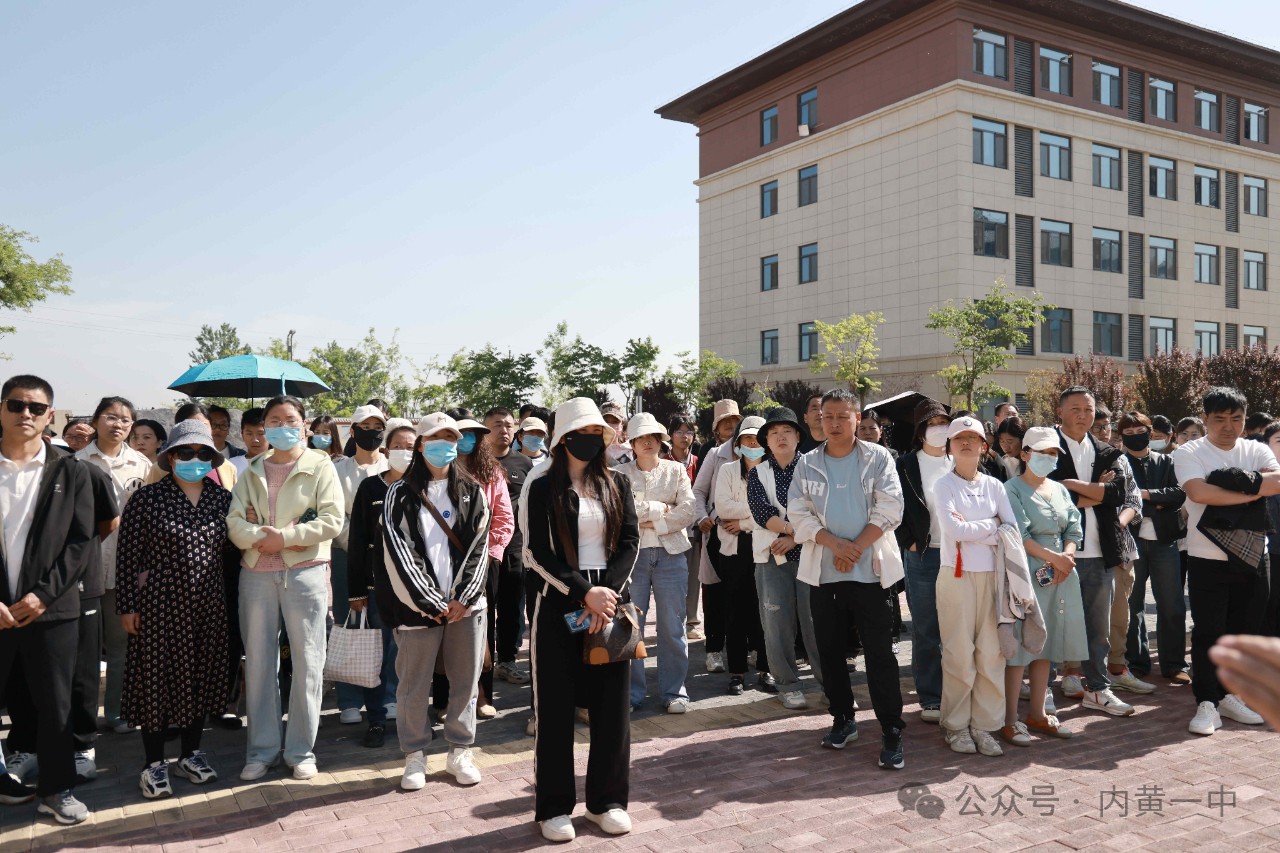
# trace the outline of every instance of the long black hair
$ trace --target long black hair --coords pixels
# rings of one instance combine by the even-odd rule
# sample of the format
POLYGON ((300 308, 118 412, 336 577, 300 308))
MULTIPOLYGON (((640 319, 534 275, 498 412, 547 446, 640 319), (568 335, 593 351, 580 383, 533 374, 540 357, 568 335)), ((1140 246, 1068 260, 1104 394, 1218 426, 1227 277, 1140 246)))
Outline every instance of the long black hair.
MULTIPOLYGON (((420 435, 415 441, 414 452, 409 467, 405 472, 404 477, 417 495, 425 495, 427 487, 432 479, 432 475, 421 449, 427 438, 420 435)), ((455 506, 461 503, 465 487, 477 484, 474 478, 455 459, 448 467, 446 472, 447 490, 455 506)))
MULTIPOLYGON (((586 466, 583 478, 586 493, 579 498, 593 498, 600 501, 604 510, 606 522, 606 534, 605 539, 608 544, 608 554, 612 555, 616 550, 620 538, 623 516, 623 497, 606 462, 606 455, 602 449, 586 466)), ((552 449, 550 467, 547 474, 552 492, 552 502, 557 512, 561 512, 566 519, 574 516, 570 501, 572 482, 569 472, 568 449, 562 440, 552 449)))

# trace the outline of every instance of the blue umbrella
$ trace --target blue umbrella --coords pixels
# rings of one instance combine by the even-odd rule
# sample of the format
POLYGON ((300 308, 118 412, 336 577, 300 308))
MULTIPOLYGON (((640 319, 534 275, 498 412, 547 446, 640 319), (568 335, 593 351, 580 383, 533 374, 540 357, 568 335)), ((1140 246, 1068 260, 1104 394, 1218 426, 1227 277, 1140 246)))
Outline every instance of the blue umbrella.
POLYGON ((191 367, 167 388, 195 397, 268 398, 281 394, 306 397, 332 390, 310 370, 296 362, 251 354, 225 358, 191 367))

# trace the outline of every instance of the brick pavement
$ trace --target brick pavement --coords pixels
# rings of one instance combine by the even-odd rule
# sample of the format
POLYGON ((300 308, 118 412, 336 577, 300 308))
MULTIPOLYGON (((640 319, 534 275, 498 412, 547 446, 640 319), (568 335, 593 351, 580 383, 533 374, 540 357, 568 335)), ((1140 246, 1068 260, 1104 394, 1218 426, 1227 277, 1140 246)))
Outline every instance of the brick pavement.
MULTIPOLYGON (((1195 738, 1184 730, 1193 708, 1189 687, 1162 686, 1153 696, 1135 698, 1136 716, 1115 720, 1059 698, 1060 715, 1078 735, 1072 740, 1039 740, 1025 750, 1007 746, 1004 758, 954 755, 945 747, 936 727, 921 723, 908 677, 902 683, 907 702, 906 770, 894 774, 876 769, 877 730, 870 710, 858 713, 863 738, 840 753, 817 747, 829 718, 819 710, 795 715, 758 691, 734 698, 721 694, 728 676, 704 673, 702 643, 692 645, 691 712, 682 717, 662 715, 652 704, 633 718, 632 834, 612 840, 577 816, 578 840, 569 846, 661 851, 747 849, 894 851, 926 847, 996 851, 1089 849, 1232 850, 1280 849, 1280 735, 1230 722, 1212 738, 1195 738)), ((95 813, 87 825, 67 829, 35 817, 33 806, 0 808, 0 851, 37 850, 163 851, 412 850, 520 851, 546 847, 532 821, 532 740, 523 734, 529 688, 508 686, 498 691, 499 719, 480 722, 477 756, 486 778, 476 788, 462 789, 443 770, 443 755, 432 754, 427 788, 410 794, 397 789, 402 764, 392 731, 384 749, 367 751, 358 744, 364 726, 341 726, 335 713, 325 714, 316 751, 322 772, 314 781, 296 782, 280 771, 255 784, 239 783, 243 736, 218 730, 207 733, 206 746, 223 779, 200 789, 175 776, 173 799, 145 802, 137 792, 142 747, 137 735, 104 735, 98 745, 99 780, 76 790, 95 813)), ((578 731, 579 786, 585 769, 586 732, 578 731)), ((871 705, 860 673, 854 691, 865 709, 871 705)), ((901 659, 906 676, 910 640, 904 636, 901 659)))

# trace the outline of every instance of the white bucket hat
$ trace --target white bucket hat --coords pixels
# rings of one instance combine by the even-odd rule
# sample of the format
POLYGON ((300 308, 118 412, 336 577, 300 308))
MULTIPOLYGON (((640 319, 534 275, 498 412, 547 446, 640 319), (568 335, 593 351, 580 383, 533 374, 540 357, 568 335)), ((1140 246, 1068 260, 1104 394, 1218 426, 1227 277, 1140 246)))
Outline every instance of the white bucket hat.
POLYGON ((745 435, 749 435, 758 436, 760 430, 765 424, 765 417, 752 415, 747 417, 741 421, 739 428, 735 437, 735 441, 745 435))
POLYGON ((565 435, 587 426, 598 425, 604 428, 605 445, 612 444, 615 434, 614 429, 606 423, 593 399, 582 397, 576 397, 568 400, 558 406, 555 412, 555 433, 548 448, 555 448, 565 435))
POLYGON ((633 416, 627 424, 627 433, 630 441, 646 435, 658 435, 663 443, 669 442, 670 437, 665 427, 660 424, 651 412, 641 412, 633 416))
POLYGON ((478 431, 482 434, 487 434, 491 432, 489 428, 478 422, 473 419, 464 419, 456 422, 456 427, 459 431, 472 430, 478 431))
POLYGON ((419 422, 416 428, 416 435, 427 438, 431 438, 444 431, 452 431, 455 435, 455 440, 461 437, 461 432, 458 427, 458 423, 446 414, 439 412, 425 415, 419 422))

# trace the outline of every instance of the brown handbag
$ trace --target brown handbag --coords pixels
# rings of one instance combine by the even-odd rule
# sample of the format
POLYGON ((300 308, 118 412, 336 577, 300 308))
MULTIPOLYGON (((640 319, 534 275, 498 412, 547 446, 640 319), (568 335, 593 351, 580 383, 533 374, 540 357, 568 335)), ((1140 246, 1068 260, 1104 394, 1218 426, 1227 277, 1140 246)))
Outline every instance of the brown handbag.
MULTIPOLYGON (((595 665, 623 662, 647 658, 647 651, 643 637, 643 626, 637 609, 631 601, 617 603, 615 615, 599 633, 585 633, 583 645, 583 663, 595 665)), ((578 570, 577 553, 562 511, 558 503, 553 503, 553 510, 559 539, 566 563, 574 570, 578 570)))

